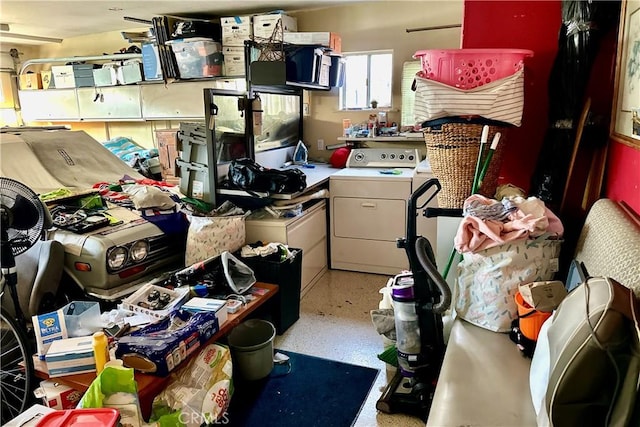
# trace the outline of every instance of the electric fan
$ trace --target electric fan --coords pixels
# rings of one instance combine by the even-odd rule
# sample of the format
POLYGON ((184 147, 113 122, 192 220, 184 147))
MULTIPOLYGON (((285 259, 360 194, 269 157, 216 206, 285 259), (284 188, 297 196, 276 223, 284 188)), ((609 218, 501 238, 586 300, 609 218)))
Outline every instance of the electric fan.
POLYGON ((23 312, 20 307, 17 290, 17 275, 15 257, 26 251, 37 242, 42 235, 47 216, 44 206, 33 191, 20 182, 4 177, 0 177, 0 262, 3 282, 2 291, 8 286, 15 313, 14 320, 2 306, 0 319, 0 345, 2 349, 0 363, 0 389, 2 404, 1 419, 3 425, 24 411, 30 399, 31 381, 34 372, 29 342, 26 336, 26 325, 23 312))

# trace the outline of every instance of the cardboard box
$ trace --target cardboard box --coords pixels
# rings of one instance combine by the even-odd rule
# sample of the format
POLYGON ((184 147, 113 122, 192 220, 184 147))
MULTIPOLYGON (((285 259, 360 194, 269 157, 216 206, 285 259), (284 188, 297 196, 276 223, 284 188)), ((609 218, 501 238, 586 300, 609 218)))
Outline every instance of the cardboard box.
POLYGON ((341 53, 341 37, 339 34, 331 32, 286 32, 284 35, 284 42, 303 45, 319 45, 327 47, 337 53, 341 53))
POLYGON ((562 281, 541 281, 539 282, 532 282, 519 285, 519 291, 522 296, 524 301, 531 306, 540 311, 549 312, 555 310, 565 297, 567 292, 562 281))
POLYGON ((260 39, 271 39, 275 41, 282 41, 282 32, 293 32, 297 31, 297 18, 284 14, 268 14, 264 15, 258 15, 253 17, 253 25, 254 37, 260 39), (281 25, 277 32, 276 31, 278 21, 280 21, 281 25))
POLYGON ((40 386, 34 390, 34 395, 42 400, 45 405, 50 408, 59 410, 70 409, 75 409, 83 394, 69 386, 50 380, 47 380, 40 382, 40 386))
POLYGON ((96 368, 93 347, 93 340, 92 336, 85 337, 67 338, 52 342, 45 357, 48 373, 50 378, 72 374, 95 372, 96 368))
POLYGON ((20 90, 35 90, 42 89, 43 86, 40 73, 28 73, 20 75, 20 90))
POLYGON ((183 304, 182 309, 194 313, 206 311, 211 311, 215 312, 220 326, 222 326, 227 320, 228 315, 226 305, 228 300, 223 300, 211 298, 193 297, 183 304))
POLYGON ((54 85, 53 78, 51 70, 47 70, 49 71, 43 71, 39 74, 41 74, 42 88, 45 89, 54 88, 55 86, 54 85))
POLYGON ((176 159, 179 158, 178 139, 178 129, 169 129, 165 130, 156 130, 156 138, 159 155, 159 158, 161 170, 161 176, 166 179, 167 178, 176 176, 176 159))
POLYGON ((224 76, 241 76, 245 75, 245 53, 243 47, 229 46, 223 47, 224 63, 224 76))
POLYGON ((251 40, 253 36, 253 29, 252 16, 249 15, 245 16, 240 16, 224 17, 220 18, 222 27, 222 42, 223 46, 233 46, 244 47, 244 40, 251 40))
POLYGON ((121 305, 123 309, 132 311, 135 313, 142 313, 156 319, 162 319, 168 316, 174 310, 178 309, 188 297, 189 293, 189 287, 177 288, 173 290, 147 283, 123 301, 121 305), (149 307, 149 294, 153 291, 157 291, 161 294, 166 293, 170 298, 169 303, 160 309, 154 309, 149 307))
POLYGON ((65 65, 63 66, 52 66, 51 70, 56 88, 72 88, 76 87, 76 85, 73 66, 69 65, 65 65))

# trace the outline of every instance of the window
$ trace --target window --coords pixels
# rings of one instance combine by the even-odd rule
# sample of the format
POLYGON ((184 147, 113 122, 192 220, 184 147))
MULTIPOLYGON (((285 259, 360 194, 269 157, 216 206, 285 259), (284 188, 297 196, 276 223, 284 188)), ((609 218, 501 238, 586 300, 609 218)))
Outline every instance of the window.
POLYGON ((401 91, 401 98, 402 102, 401 111, 401 126, 414 126, 416 123, 414 111, 415 93, 412 89, 413 82, 416 74, 421 68, 421 61, 408 61, 403 64, 401 91))
POLYGON ((371 108, 372 101, 376 101, 378 109, 391 107, 392 57, 392 51, 373 51, 370 52, 345 53, 345 81, 340 91, 340 109, 344 110, 353 109, 364 109, 371 108))

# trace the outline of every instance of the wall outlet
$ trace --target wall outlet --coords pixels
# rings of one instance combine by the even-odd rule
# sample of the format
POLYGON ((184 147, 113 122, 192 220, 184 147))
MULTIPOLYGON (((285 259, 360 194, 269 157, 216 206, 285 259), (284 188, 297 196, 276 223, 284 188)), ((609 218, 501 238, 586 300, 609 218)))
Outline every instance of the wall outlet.
POLYGON ((309 116, 310 114, 310 108, 309 103, 303 103, 303 116, 309 116))
POLYGON ((324 150, 325 148, 325 143, 323 139, 318 139, 317 142, 317 149, 320 150, 324 150))

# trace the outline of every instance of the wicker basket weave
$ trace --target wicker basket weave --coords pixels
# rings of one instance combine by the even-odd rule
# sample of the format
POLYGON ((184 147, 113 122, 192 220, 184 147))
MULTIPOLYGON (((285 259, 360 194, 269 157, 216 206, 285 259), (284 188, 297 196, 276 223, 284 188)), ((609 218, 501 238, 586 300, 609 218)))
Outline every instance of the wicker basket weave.
MULTIPOLYGON (((439 207, 448 208, 461 208, 465 200, 471 195, 473 182, 480 146, 481 136, 483 125, 479 124, 453 123, 448 123, 436 126, 424 128, 426 151, 434 176, 440 181, 442 188, 437 195, 439 207)), ((501 133, 500 142, 493 156, 481 187, 479 193, 488 197, 494 197, 503 153, 506 141, 506 134, 509 127, 489 126, 489 135, 488 142, 484 145, 481 165, 483 164, 496 131, 501 133)))

